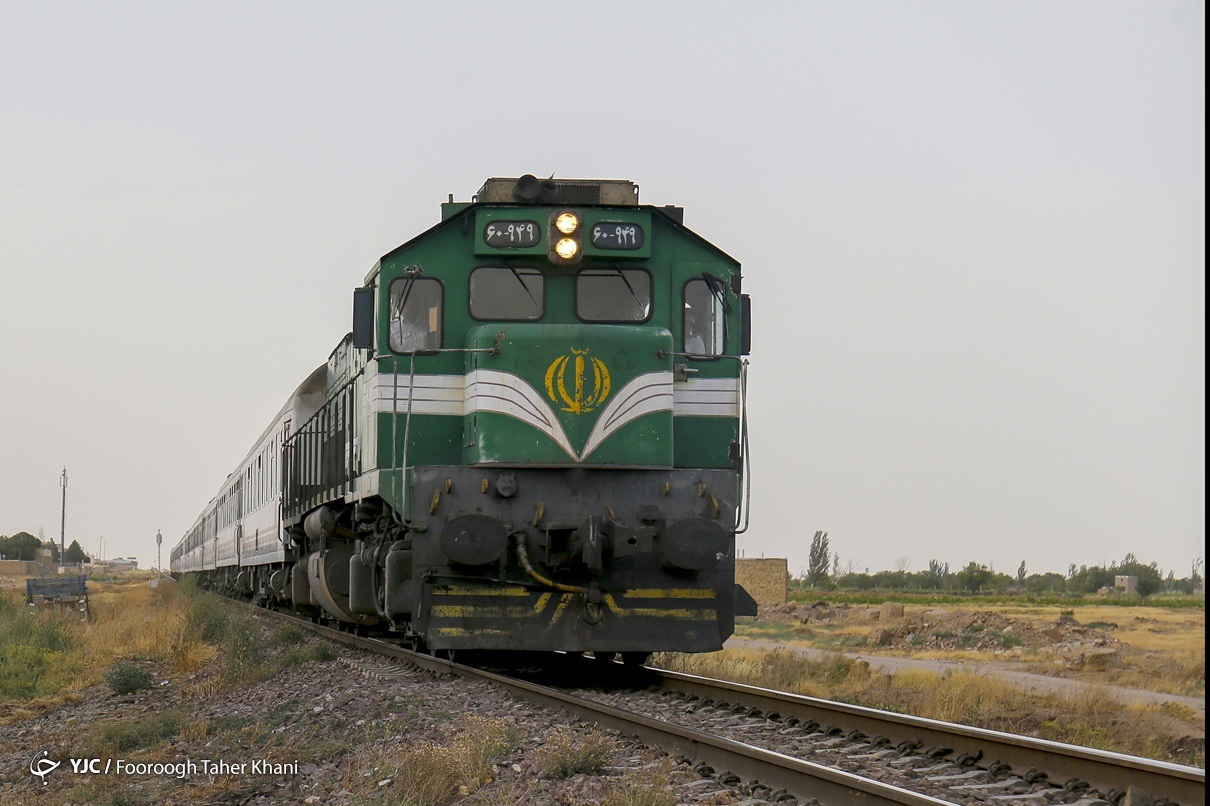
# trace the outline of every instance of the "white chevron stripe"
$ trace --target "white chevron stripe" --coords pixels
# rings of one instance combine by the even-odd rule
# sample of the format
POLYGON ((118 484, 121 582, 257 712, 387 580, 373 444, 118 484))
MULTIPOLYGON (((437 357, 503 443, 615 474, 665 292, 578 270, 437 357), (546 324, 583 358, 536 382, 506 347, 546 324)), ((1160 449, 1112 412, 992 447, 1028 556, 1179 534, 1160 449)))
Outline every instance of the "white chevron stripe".
POLYGON ((493 370, 479 369, 468 373, 464 401, 464 410, 468 413, 474 411, 485 411, 498 413, 515 418, 550 436, 574 461, 580 461, 554 411, 530 384, 514 374, 493 370))
POLYGON ((585 445, 582 457, 586 457, 610 436, 625 425, 646 414, 673 409, 672 373, 668 371, 657 371, 638 376, 623 386, 599 415, 585 445))

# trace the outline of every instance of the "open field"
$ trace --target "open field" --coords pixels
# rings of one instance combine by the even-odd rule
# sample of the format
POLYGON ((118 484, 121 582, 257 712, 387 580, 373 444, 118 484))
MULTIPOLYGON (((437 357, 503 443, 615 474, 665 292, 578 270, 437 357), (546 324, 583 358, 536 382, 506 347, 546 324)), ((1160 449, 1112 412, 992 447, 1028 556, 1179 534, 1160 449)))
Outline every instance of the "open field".
POLYGON ((818 599, 808 604, 792 602, 739 625, 736 635, 824 649, 913 658, 1007 663, 1024 670, 1095 683, 1124 686, 1191 697, 1205 697, 1205 608, 1094 606, 1064 607, 1060 605, 998 602, 971 607, 904 605, 893 602, 856 604, 818 599))

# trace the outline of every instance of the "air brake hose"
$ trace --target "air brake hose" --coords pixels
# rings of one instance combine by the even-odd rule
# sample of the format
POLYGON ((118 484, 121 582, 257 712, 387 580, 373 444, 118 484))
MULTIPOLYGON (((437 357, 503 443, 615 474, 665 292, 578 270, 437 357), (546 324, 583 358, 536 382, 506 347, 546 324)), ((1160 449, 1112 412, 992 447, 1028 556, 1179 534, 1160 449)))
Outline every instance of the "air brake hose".
POLYGON ((515 532, 514 536, 519 560, 525 570, 530 576, 541 584, 564 592, 584 594, 588 593, 588 588, 569 585, 556 582, 545 577, 538 573, 529 561, 525 541, 526 535, 522 532, 515 532))

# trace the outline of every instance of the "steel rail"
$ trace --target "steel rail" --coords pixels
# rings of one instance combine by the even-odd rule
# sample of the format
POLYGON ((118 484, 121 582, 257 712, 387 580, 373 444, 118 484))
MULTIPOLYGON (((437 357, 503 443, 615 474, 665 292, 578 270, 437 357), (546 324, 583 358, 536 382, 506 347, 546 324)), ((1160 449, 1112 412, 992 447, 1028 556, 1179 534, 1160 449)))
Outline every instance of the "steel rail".
POLYGON ((319 635, 384 656, 392 657, 431 671, 488 681, 504 688, 519 699, 546 707, 560 709, 577 718, 596 723, 665 750, 760 783, 773 789, 782 789, 802 801, 814 798, 824 803, 869 806, 904 804, 908 806, 942 806, 946 801, 825 766, 703 732, 664 722, 536 684, 405 649, 397 645, 331 628, 275 611, 256 608, 261 612, 298 624, 319 635))
POLYGON ((1136 785, 1157 797, 1165 796, 1174 802, 1190 806, 1205 803, 1205 773, 1203 769, 1106 751, 874 709, 649 667, 656 675, 656 685, 662 689, 735 704, 806 721, 837 725, 849 730, 859 730, 871 736, 881 734, 895 743, 907 740, 954 749, 973 754, 981 750, 988 761, 995 759, 1022 771, 1032 768, 1082 779, 1104 792, 1116 786, 1136 785))

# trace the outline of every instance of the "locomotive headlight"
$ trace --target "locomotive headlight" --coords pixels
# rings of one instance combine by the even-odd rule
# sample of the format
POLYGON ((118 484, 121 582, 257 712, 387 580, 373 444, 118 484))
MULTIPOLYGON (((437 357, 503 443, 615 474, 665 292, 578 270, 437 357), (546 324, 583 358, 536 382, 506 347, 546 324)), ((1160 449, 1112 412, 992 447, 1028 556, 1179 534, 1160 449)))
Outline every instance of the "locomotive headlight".
POLYGON ((547 247, 549 260, 556 265, 570 265, 578 263, 583 256, 582 238, 584 229, 581 215, 573 210, 557 210, 551 212, 547 221, 547 247))
POLYGON ((579 247, 576 241, 570 238, 562 238, 557 241, 554 248, 557 255, 564 260, 572 260, 578 253, 579 247))
POLYGON ((558 215, 555 222, 555 225, 559 232, 568 235, 575 232, 579 228, 580 224, 578 216, 571 212, 563 212, 558 215))

